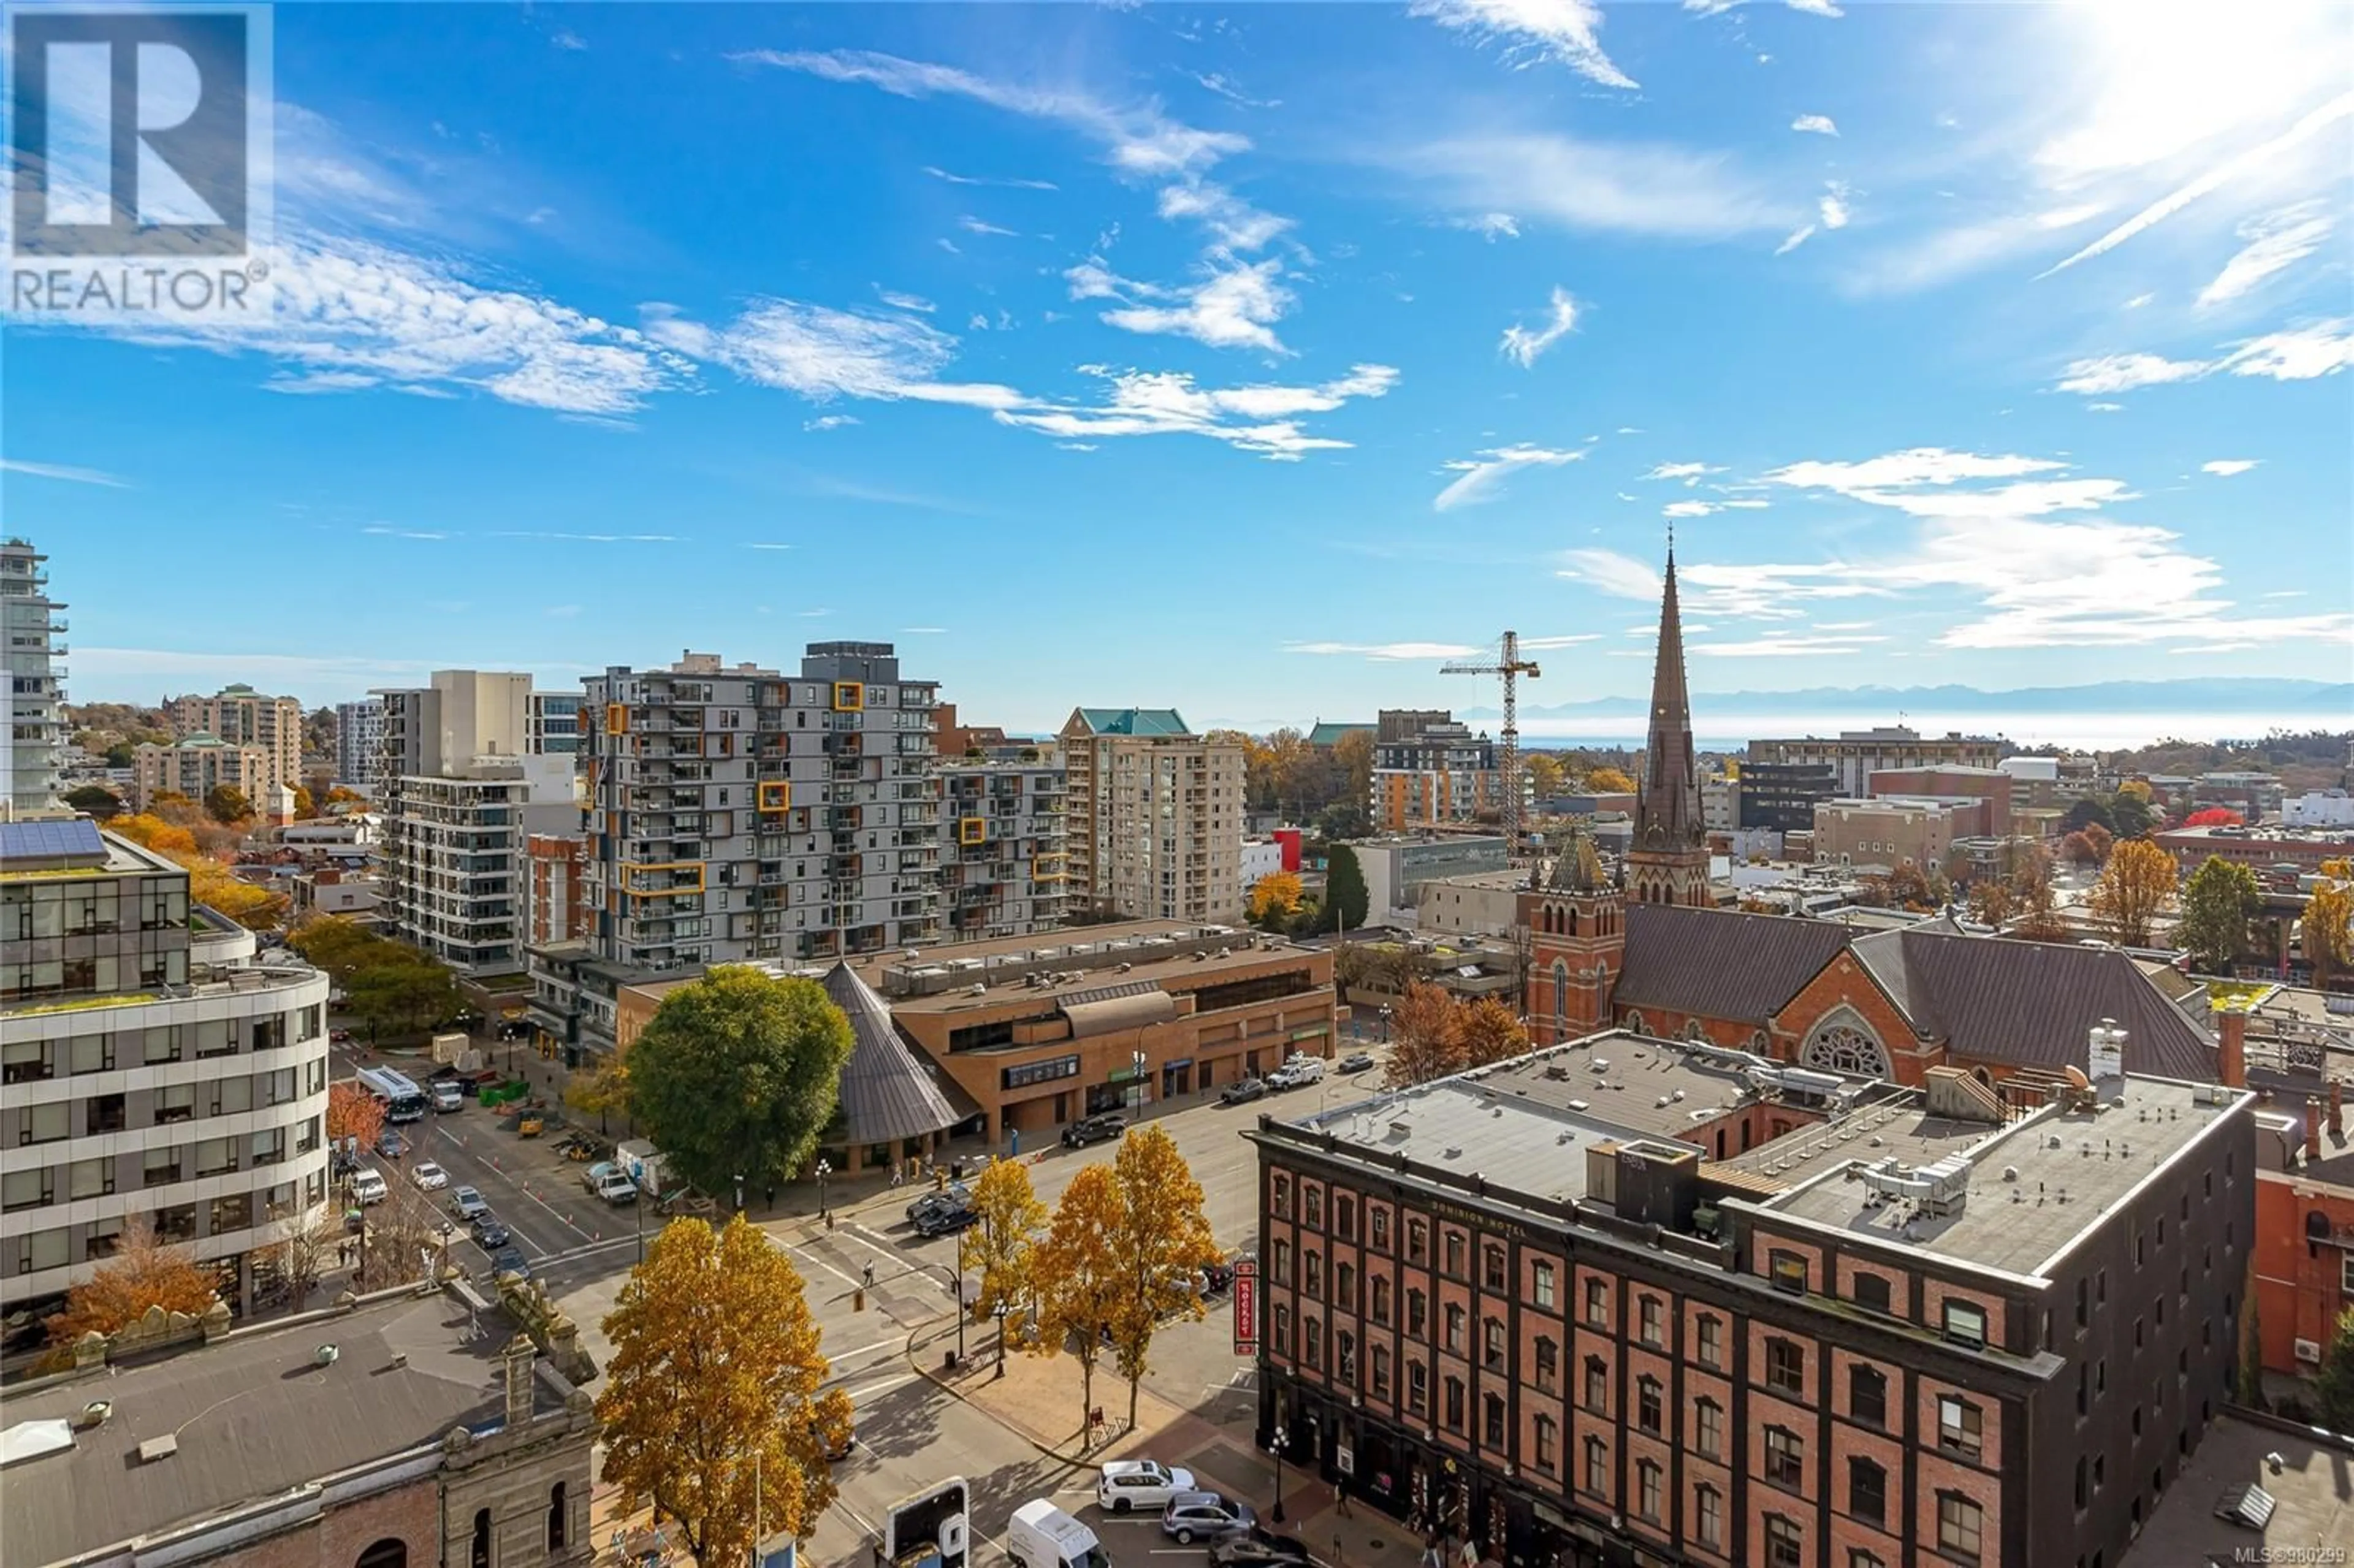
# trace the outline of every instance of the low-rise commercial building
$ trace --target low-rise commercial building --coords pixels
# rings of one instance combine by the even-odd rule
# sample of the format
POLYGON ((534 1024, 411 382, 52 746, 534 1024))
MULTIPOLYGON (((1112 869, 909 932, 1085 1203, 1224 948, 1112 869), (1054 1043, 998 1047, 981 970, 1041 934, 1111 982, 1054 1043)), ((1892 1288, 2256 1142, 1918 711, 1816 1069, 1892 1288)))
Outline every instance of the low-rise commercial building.
POLYGON ((1416 885, 1415 928, 1424 935, 1509 936, 1517 929, 1519 907, 1529 880, 1525 873, 1515 870, 1502 870, 1427 879, 1416 885))
POLYGON ((254 935, 191 903, 185 868, 80 820, 0 825, 0 1076, 9 1114, 0 1118, 0 1305, 47 1302, 91 1277, 135 1216, 223 1272, 224 1295, 239 1303, 276 1265, 286 1226, 310 1224, 326 1203, 327 976, 301 964, 257 964, 254 935))
POLYGON ((2301 874, 2317 873, 2325 861, 2354 857, 2354 829, 2299 829, 2224 826, 2165 829, 2151 834, 2155 842, 2175 857, 2184 876, 2190 875, 2211 855, 2260 871, 2274 868, 2291 869, 2301 874))
POLYGON ((1509 863, 1505 840, 1500 836, 1469 834, 1396 836, 1359 841, 1350 846, 1358 860, 1368 890, 1368 924, 1389 924, 1416 907, 1420 885, 1440 878, 1507 871, 1509 863))
POLYGON ((2308 791, 2296 799, 2285 800, 2281 811, 2282 826, 2292 828, 2354 829, 2354 797, 2343 789, 2308 791))
POLYGON ((1770 1565, 2115 1562, 2173 1485, 2226 1398, 2254 1221, 2253 1095, 2135 1074, 2090 1051, 2075 1080, 2022 1116, 1967 1073, 1946 1068, 1917 1091, 1781 1068, 1743 1054, 1612 1033, 1299 1119, 1261 1117, 1259 1442, 1367 1504, 1506 1562, 1770 1565))
POLYGON ((1963 803, 1908 798, 1870 800, 1836 800, 1817 805, 1814 821, 1814 858, 1819 862, 1885 872, 1908 863, 1925 872, 1942 867, 1954 839, 1986 833, 1984 802, 1963 803))
MULTIPOLYGON (((1882 770, 1955 766, 1990 769, 1999 760, 2003 743, 1992 737, 1967 737, 1956 730, 1939 736, 1925 736, 1906 726, 1895 726, 1841 732, 1838 736, 1752 740, 1747 746, 1746 764, 1830 767, 1837 793, 1857 799, 1868 795, 1871 774, 1882 770)), ((1791 827, 1799 823, 1744 823, 1791 827)))

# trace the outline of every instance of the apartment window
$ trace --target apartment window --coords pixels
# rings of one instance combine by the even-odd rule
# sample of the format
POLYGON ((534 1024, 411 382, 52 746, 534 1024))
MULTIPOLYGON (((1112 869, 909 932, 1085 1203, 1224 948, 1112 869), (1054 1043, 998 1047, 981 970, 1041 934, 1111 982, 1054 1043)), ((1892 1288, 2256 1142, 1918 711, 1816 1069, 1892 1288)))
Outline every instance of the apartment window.
POLYGON ((1886 1314, 1892 1311, 1892 1294, 1889 1281, 1882 1276, 1868 1273, 1858 1273, 1853 1279, 1853 1299, 1857 1305, 1876 1312, 1886 1314))
POLYGON ((145 1065, 156 1065, 179 1060, 181 1052, 180 1033, 177 1025, 148 1027, 143 1032, 142 1061, 145 1065))
POLYGON ((2081 1330, 2087 1327, 2089 1319, 2089 1299, 2087 1280, 2080 1277, 2077 1283, 2075 1294, 2075 1326, 2081 1330))
POLYGON ((120 1093, 91 1096, 86 1102, 86 1132, 91 1136, 122 1131, 126 1128, 126 1097, 120 1093))
POLYGON ((0 1210, 10 1212, 48 1205, 54 1202, 53 1170, 44 1167, 8 1172, 0 1179, 0 1210))
POLYGON ((252 1223, 252 1194, 239 1193, 213 1199, 211 1202, 209 1234, 215 1236, 249 1228, 252 1223))
POLYGON ((1655 1436, 1660 1434, 1663 1425, 1663 1390, 1659 1380, 1646 1374, 1638 1380, 1638 1424, 1643 1431, 1655 1436))
POLYGON ((1334 1287, 1332 1299, 1336 1305, 1353 1311, 1356 1304, 1355 1273, 1352 1266, 1346 1262, 1336 1262, 1334 1268, 1334 1287))
POLYGON ((1608 1325, 1608 1289, 1606 1282, 1603 1278, 1590 1277, 1585 1280, 1585 1321, 1591 1326, 1606 1329, 1608 1325))
POLYGON ((1766 1433, 1766 1478, 1772 1484, 1794 1490, 1801 1488, 1803 1473, 1803 1441, 1794 1433, 1780 1427, 1768 1427, 1766 1433))
POLYGON ((1939 1395, 1939 1446, 1975 1460, 1981 1455, 1981 1413, 1979 1407, 1955 1395, 1939 1395))
MULTIPOLYGON (((1555 1269, 1552 1262, 1540 1260, 1532 1265, 1533 1295, 1536 1307, 1550 1310, 1555 1306, 1555 1269)), ((2349 1254, 2349 1259, 2354 1261, 2354 1254, 2349 1254)))
POLYGON ((1444 1234, 1445 1259, 1443 1272, 1460 1278, 1466 1276, 1467 1242, 1465 1236, 1458 1232, 1449 1231, 1444 1234))
POLYGON ((1655 1523, 1659 1521, 1660 1514, 1662 1485, 1662 1470, 1655 1461, 1645 1459, 1638 1462, 1637 1513, 1640 1518, 1655 1523))
POLYGON ((1504 1365, 1506 1357, 1505 1343, 1505 1328, 1501 1319, 1490 1317, 1484 1320, 1483 1362, 1490 1370, 1500 1370, 1504 1365))
POLYGON ((214 1081, 210 1114, 217 1115, 240 1113, 253 1109, 253 1085, 250 1077, 239 1076, 214 1081))
POLYGON ((1385 1207, 1369 1205, 1369 1226, 1371 1244, 1375 1249, 1386 1252, 1390 1247, 1391 1212, 1385 1207))
POLYGON ((1795 1294, 1804 1294, 1807 1288, 1808 1274, 1806 1260, 1800 1255, 1784 1251, 1774 1251, 1770 1257, 1770 1279, 1776 1288, 1795 1294))
POLYGON ((1549 1414, 1539 1414, 1533 1420, 1533 1463, 1541 1469, 1551 1471, 1556 1464, 1557 1425, 1549 1414))
POLYGON ((16 1084, 46 1080, 52 1075, 48 1055, 48 1042, 38 1039, 11 1040, 0 1045, 0 1083, 16 1084))
POLYGON ((1271 1255, 1275 1278, 1280 1282, 1288 1284, 1291 1278, 1291 1249, 1288 1241, 1278 1238, 1272 1243, 1271 1255))
POLYGON ((1375 1396, 1384 1399, 1390 1398, 1392 1389, 1392 1353, 1385 1345, 1376 1344, 1371 1349, 1370 1362, 1372 1391, 1375 1396))
POLYGON ((1372 1282, 1371 1294, 1372 1318, 1376 1324, 1386 1325, 1390 1322, 1393 1288, 1390 1280, 1384 1277, 1375 1277, 1372 1282))
POLYGON ((1451 1352, 1458 1354, 1464 1353, 1467 1319, 1466 1309, 1458 1304, 1448 1304, 1445 1310, 1445 1346, 1451 1352))
POLYGON ((69 1072, 76 1075, 111 1070, 115 1065, 114 1036, 110 1033, 76 1037, 70 1041, 69 1072))
POLYGON ((69 1107, 68 1102, 58 1101, 20 1107, 18 1113, 19 1144, 30 1144, 59 1140, 70 1135, 69 1107))
POLYGON ((1446 1399, 1444 1423, 1451 1430, 1459 1431, 1463 1429, 1465 1421, 1465 1408, 1464 1404, 1465 1386, 1461 1379, 1451 1376, 1445 1380, 1446 1399))
POLYGON ((1638 1334, 1643 1344, 1656 1348, 1662 1346, 1664 1341, 1663 1326, 1664 1307, 1660 1298, 1646 1295, 1638 1299, 1638 1334))
MULTIPOLYGON (((1944 1336, 1950 1340, 1975 1348, 1983 1348, 1987 1338, 1987 1314, 1982 1306, 1949 1298, 1943 1304, 1944 1336)), ((2138 1340, 2139 1319, 2137 1319, 2137 1343, 2138 1340)))
POLYGON ((1289 1219, 1291 1208, 1291 1181, 1288 1175, 1278 1173, 1273 1177, 1271 1186, 1271 1202, 1273 1213, 1276 1218, 1289 1219))
POLYGON ((1777 1338, 1769 1340, 1766 1346, 1766 1383, 1775 1391, 1802 1397, 1805 1386, 1803 1349, 1793 1341, 1777 1338))
POLYGON ((1937 1501, 1936 1543, 1938 1551, 1971 1561, 1978 1561, 1981 1551, 1982 1511, 1978 1503, 1958 1494, 1940 1492, 1937 1501))
POLYGON ((1301 1191, 1302 1220, 1305 1224, 1311 1227, 1320 1227, 1322 1223, 1322 1200, 1321 1189, 1312 1185, 1303 1184, 1301 1191))
POLYGON ((1540 1392, 1550 1393, 1556 1392, 1558 1374, 1558 1346, 1551 1337, 1539 1336, 1534 1344, 1534 1383, 1540 1392))
POLYGON ((1850 1367, 1850 1415, 1855 1422, 1879 1427, 1885 1427, 1887 1380, 1882 1372, 1871 1366, 1857 1364, 1850 1367))
POLYGON ((1418 1361, 1410 1361, 1407 1364, 1407 1409, 1414 1414, 1420 1414, 1426 1412, 1428 1403, 1427 1371, 1426 1364, 1418 1361))
POLYGON ((143 1156, 143 1186, 148 1188, 174 1183, 183 1179, 181 1149, 175 1148, 150 1149, 143 1156))
POLYGON ((1320 1367, 1322 1361, 1322 1320, 1315 1316, 1307 1316, 1302 1318, 1302 1360, 1309 1366, 1320 1367))
POLYGON ((1353 1334, 1342 1329, 1335 1333, 1336 1369, 1338 1380, 1345 1383, 1353 1384, 1356 1381, 1356 1341, 1353 1334))
POLYGON ((1273 1339, 1275 1351, 1287 1355, 1290 1352, 1291 1337, 1290 1332, 1291 1317, 1290 1308, 1278 1303, 1273 1309, 1273 1339))
POLYGON ((1483 1287, 1491 1291, 1500 1291, 1506 1288, 1506 1254, 1503 1247, 1497 1245, 1489 1245, 1483 1249, 1483 1287))
POLYGON ((1863 1548, 1850 1548, 1846 1561, 1847 1568, 1885 1568, 1884 1561, 1876 1554, 1863 1548))
POLYGON ((1723 1319, 1712 1314, 1702 1314, 1695 1321, 1696 1354, 1701 1363, 1717 1370, 1723 1370, 1723 1319))
POLYGON ((1703 1485, 1696 1489, 1694 1500, 1694 1534, 1702 1544, 1712 1550, 1721 1550, 1723 1542, 1723 1496, 1715 1488, 1703 1485))
POLYGON ((116 1161, 112 1157, 76 1161, 68 1168, 68 1198, 79 1200, 106 1195, 114 1192, 116 1161))
POLYGON ((1490 1392, 1483 1396, 1483 1414, 1484 1443, 1490 1447, 1501 1448, 1505 1442, 1505 1426, 1506 1415, 1504 1400, 1499 1395, 1490 1392))
POLYGON ((1603 1496, 1609 1491, 1606 1446, 1600 1437, 1589 1436, 1585 1440, 1584 1449, 1584 1490, 1603 1496))
POLYGON ((1606 1413, 1608 1377, 1608 1367, 1599 1356, 1589 1356, 1585 1362, 1583 1403, 1585 1408, 1599 1414, 1606 1413))
POLYGON ((1419 1218, 1410 1218, 1406 1227, 1408 1261, 1419 1264, 1427 1262, 1428 1254, 1428 1227, 1426 1222, 1419 1218))
POLYGON ((1702 1457, 1712 1459, 1721 1458, 1723 1452, 1723 1407, 1712 1400, 1702 1399, 1694 1404, 1694 1448, 1702 1457))
POLYGON ((1887 1478, 1882 1467, 1866 1457, 1850 1457, 1849 1468, 1849 1512, 1852 1516, 1878 1526, 1885 1522, 1887 1478))
POLYGON ((1425 1336, 1426 1330, 1426 1296, 1421 1289, 1410 1288, 1407 1292, 1406 1330, 1408 1337, 1419 1340, 1425 1336))
POLYGON ((1801 1568, 1802 1559, 1801 1535, 1798 1527, 1793 1520, 1780 1515, 1769 1515, 1765 1520, 1764 1530, 1766 1568, 1801 1568))

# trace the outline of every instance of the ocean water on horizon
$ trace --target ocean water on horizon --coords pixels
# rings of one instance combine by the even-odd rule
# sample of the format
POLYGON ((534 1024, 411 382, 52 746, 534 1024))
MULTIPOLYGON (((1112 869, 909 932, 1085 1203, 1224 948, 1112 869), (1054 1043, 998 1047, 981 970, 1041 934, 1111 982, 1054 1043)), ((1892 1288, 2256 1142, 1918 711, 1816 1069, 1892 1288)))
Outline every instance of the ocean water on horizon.
MULTIPOLYGON (((1915 714, 1873 718, 1854 715, 1763 715, 1734 720, 1710 717, 1702 701, 1695 705, 1693 721, 1698 749, 1718 753, 1741 752, 1753 738, 1832 737, 1841 733, 1901 724, 1928 737, 1941 737, 1955 730, 1967 736, 1998 736, 2022 747, 2051 745, 2090 750, 2133 749, 2168 739, 2202 741, 2258 739, 2276 729, 2297 733, 2315 730, 2354 731, 2354 713, 2145 714, 2141 713, 1915 714)), ((1521 729, 1523 746, 1563 745, 1639 749, 1645 743, 1639 719, 1606 715, 1590 718, 1547 716, 1528 720, 1521 729)), ((1475 726, 1492 729, 1492 721, 1474 721, 1475 726)))

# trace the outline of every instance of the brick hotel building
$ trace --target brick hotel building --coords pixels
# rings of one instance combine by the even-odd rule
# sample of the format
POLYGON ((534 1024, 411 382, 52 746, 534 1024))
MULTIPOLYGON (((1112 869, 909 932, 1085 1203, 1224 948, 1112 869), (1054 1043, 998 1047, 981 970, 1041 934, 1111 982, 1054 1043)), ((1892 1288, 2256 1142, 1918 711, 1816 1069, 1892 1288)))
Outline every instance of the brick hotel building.
POLYGON ((2116 1072, 2132 1049, 2112 1031, 2089 1042, 2085 1068, 2026 1111, 1970 1072, 1938 1067, 1921 1088, 1844 1079, 1725 1048, 1611 1033, 1294 1123, 1260 1118, 1263 1314, 1258 1440, 1365 1502, 1480 1548, 1500 1563, 1865 1568, 1955 1563, 2112 1568, 2185 1464, 2230 1386, 2255 1192, 2253 1096, 2241 1089, 2116 1072))

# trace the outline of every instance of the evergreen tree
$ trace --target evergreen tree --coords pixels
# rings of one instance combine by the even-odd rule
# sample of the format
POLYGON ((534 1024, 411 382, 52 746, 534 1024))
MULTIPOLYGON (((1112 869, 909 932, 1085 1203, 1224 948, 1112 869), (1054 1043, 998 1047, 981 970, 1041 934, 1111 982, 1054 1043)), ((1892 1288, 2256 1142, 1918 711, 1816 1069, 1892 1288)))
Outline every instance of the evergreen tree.
POLYGON ((1323 930, 1344 930, 1363 927, 1368 915, 1369 895, 1362 867, 1352 849, 1343 844, 1335 844, 1329 851, 1323 930))

